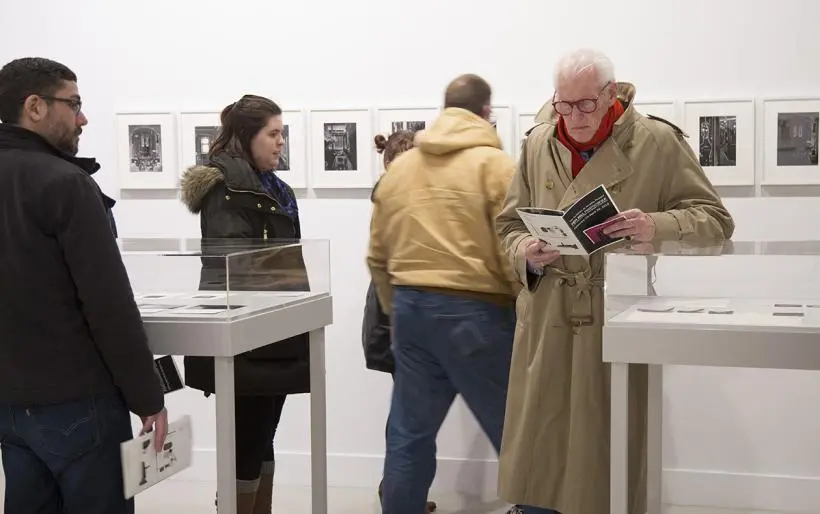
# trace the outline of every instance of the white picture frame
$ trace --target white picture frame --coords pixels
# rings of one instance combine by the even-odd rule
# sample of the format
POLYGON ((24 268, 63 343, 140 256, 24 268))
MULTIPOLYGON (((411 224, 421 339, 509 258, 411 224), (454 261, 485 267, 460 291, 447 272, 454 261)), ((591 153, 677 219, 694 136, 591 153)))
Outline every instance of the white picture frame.
POLYGON ((374 183, 372 169, 373 136, 371 110, 367 108, 350 108, 346 109, 319 109, 310 111, 310 150, 311 186, 315 189, 371 188, 374 183))
POLYGON ((221 126, 220 113, 213 111, 186 111, 180 113, 179 118, 179 167, 183 172, 193 166, 206 164, 208 153, 219 132, 221 126))
POLYGON ((506 105, 492 105, 492 115, 496 125, 496 131, 502 143, 502 149, 512 156, 516 156, 516 133, 514 121, 514 116, 513 107, 506 105))
POLYGON ((719 100, 685 100, 682 104, 682 128, 688 135, 688 141, 711 183, 716 186, 755 186, 755 103, 753 99, 721 99, 719 100))
POLYGON ((177 149, 176 118, 172 112, 118 112, 115 117, 115 131, 117 139, 117 165, 120 190, 175 190, 179 188, 178 180, 179 162, 177 158, 177 149))
POLYGON ((526 138, 526 133, 536 125, 536 120, 537 112, 522 112, 518 114, 518 119, 516 137, 516 159, 521 157, 523 143, 526 138))
POLYGON ((283 123, 283 135, 285 139, 285 145, 283 149, 279 164, 276 170, 277 175, 293 189, 308 189, 308 172, 309 168, 307 156, 307 142, 305 116, 305 111, 300 110, 284 110, 282 115, 283 123))
POLYGON ((820 97, 795 97, 791 98, 763 98, 763 168, 762 185, 813 185, 820 184, 820 166, 818 166, 818 120, 820 120, 820 97))
MULTIPOLYGON (((413 130, 415 131, 429 128, 430 124, 440 115, 441 109, 437 107, 381 107, 376 109, 375 115, 376 121, 375 125, 376 129, 375 137, 377 133, 387 137, 397 130, 413 130), (416 124, 423 123, 423 127, 416 124)), ((384 172, 383 155, 376 153, 374 146, 374 142, 370 142, 376 157, 376 163, 375 168, 381 176, 384 172)))
POLYGON ((637 101, 634 102, 634 108, 640 113, 646 116, 652 115, 670 122, 676 125, 680 125, 680 114, 678 104, 672 100, 647 100, 637 101))

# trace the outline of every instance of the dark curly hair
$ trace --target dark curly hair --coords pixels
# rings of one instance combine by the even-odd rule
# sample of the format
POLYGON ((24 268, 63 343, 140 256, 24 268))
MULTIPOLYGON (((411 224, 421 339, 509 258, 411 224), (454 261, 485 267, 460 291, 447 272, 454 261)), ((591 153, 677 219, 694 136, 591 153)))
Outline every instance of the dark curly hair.
POLYGON ((384 155, 384 164, 385 168, 400 154, 414 147, 414 143, 415 131, 400 130, 391 134, 387 137, 381 134, 375 136, 374 141, 377 152, 384 155))
POLYGON ((0 121, 7 123, 19 123, 25 101, 31 95, 47 96, 52 95, 63 86, 63 81, 72 82, 77 82, 76 74, 63 64, 52 60, 36 57, 28 57, 14 60, 6 64, 0 71, 0 121))

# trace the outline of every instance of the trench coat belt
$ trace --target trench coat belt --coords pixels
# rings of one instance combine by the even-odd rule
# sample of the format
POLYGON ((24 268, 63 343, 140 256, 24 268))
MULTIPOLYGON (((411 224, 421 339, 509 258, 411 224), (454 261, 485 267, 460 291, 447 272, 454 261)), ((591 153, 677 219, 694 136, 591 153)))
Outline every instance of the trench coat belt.
POLYGON ((594 323, 592 300, 592 288, 604 288, 604 279, 599 277, 592 277, 590 271, 580 272, 570 272, 555 268, 550 268, 549 272, 558 277, 555 282, 555 287, 566 287, 570 290, 561 292, 565 299, 565 312, 566 318, 572 326, 577 327, 593 325, 594 323))

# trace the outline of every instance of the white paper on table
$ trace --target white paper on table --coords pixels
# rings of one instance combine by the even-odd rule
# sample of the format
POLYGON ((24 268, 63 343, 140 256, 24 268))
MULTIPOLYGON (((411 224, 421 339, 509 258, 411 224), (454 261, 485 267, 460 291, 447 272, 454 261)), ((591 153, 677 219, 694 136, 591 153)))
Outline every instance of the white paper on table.
POLYGON ((130 498, 141 492, 189 467, 192 461, 192 429, 190 416, 186 415, 176 421, 169 424, 167 437, 159 453, 154 446, 154 433, 148 433, 125 442, 121 443, 121 450, 125 497, 130 498))

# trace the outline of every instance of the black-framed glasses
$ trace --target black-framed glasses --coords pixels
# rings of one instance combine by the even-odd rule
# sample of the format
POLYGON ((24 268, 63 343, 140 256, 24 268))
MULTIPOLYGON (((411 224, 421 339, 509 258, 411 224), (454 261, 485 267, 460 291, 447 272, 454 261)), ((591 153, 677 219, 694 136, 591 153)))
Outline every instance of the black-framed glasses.
POLYGON ((64 103, 68 105, 73 111, 77 115, 81 112, 82 108, 82 101, 77 99, 69 98, 63 98, 51 96, 46 96, 40 95, 41 98, 48 101, 54 101, 64 103))
POLYGON ((574 106, 582 113, 587 114, 594 112, 598 105, 598 101, 601 95, 609 86, 612 82, 607 82, 599 92, 595 98, 589 98, 577 100, 572 102, 564 101, 553 102, 552 104, 556 112, 563 116, 569 116, 571 113, 574 106))

